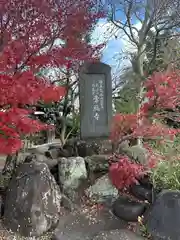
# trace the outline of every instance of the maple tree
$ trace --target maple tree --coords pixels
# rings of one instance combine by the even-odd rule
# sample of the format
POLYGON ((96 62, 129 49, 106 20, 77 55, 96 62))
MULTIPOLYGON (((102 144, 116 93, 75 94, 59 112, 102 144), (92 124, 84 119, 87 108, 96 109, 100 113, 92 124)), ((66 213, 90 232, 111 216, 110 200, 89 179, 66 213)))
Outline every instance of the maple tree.
POLYGON ((126 156, 118 156, 118 162, 111 164, 109 170, 109 176, 112 181, 112 184, 118 189, 122 189, 126 187, 128 187, 134 183, 136 183, 138 178, 140 178, 144 173, 144 169, 142 165, 131 162, 129 158, 126 156))
POLYGON ((53 85, 48 78, 38 76, 39 71, 46 68, 77 68, 82 61, 89 60, 96 57, 101 46, 93 47, 83 39, 87 32, 92 26, 103 14, 95 9, 96 4, 96 0, 6 0, 2 0, 0 6, 0 87, 0 105, 2 110, 0 113, 0 153, 7 154, 17 152, 22 146, 22 139, 24 135, 36 132, 42 130, 46 125, 34 120, 29 117, 30 110, 25 109, 25 105, 35 105, 40 99, 46 102, 53 101, 59 101, 66 94, 66 90, 65 86, 58 87, 53 85))
MULTIPOLYGON (((174 72, 161 73, 155 73, 144 82, 144 98, 145 100, 137 114, 124 114, 126 115, 119 114, 115 116, 113 120, 111 136, 112 140, 119 144, 125 140, 137 139, 139 137, 143 138, 144 140, 148 140, 152 139, 157 140, 162 143, 168 139, 172 140, 175 138, 176 134, 180 132, 179 129, 174 129, 169 127, 162 123, 162 121, 165 117, 168 109, 176 110, 179 105, 180 101, 180 76, 179 71, 172 71, 174 72), (141 124, 139 124, 139 119, 141 120, 141 124)), ((143 166, 137 163, 133 163, 125 156, 119 156, 119 163, 113 163, 110 167, 110 176, 114 184, 120 189, 127 187, 133 183, 142 175, 143 171, 145 172, 148 168, 154 168, 159 160, 165 158, 153 152, 152 148, 145 142, 144 146, 148 151, 149 158, 149 162, 148 166, 143 166)))

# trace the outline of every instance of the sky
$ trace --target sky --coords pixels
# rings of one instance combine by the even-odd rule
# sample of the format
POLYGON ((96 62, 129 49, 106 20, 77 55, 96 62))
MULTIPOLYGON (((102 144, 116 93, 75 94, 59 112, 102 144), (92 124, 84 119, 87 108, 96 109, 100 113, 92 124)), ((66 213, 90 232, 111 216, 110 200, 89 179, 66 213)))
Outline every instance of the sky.
POLYGON ((120 57, 116 55, 122 50, 123 44, 122 40, 118 38, 116 40, 113 33, 115 32, 114 26, 103 19, 101 19, 97 24, 92 36, 92 43, 94 44, 98 44, 106 42, 106 46, 104 50, 103 49, 102 62, 112 65, 111 66, 114 70, 117 66, 117 58, 120 57))
MULTIPOLYGON (((92 43, 94 44, 98 44, 106 42, 106 46, 104 50, 103 49, 102 62, 109 64, 112 68, 112 71, 115 72, 120 69, 122 69, 127 66, 130 65, 130 61, 127 59, 121 58, 126 55, 127 56, 126 52, 131 52, 131 53, 135 51, 135 47, 130 43, 128 39, 121 30, 117 30, 112 23, 107 22, 107 20, 103 19, 101 19, 97 24, 95 29, 92 35, 92 43)), ((138 22, 134 25, 138 28, 142 27, 141 26, 140 22, 138 22)))

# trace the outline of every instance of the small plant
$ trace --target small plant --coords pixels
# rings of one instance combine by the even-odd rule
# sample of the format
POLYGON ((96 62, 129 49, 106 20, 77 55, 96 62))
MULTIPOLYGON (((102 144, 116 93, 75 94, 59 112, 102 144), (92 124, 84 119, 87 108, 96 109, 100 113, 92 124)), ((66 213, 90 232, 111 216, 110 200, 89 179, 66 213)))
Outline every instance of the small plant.
POLYGON ((154 187, 158 189, 165 189, 176 190, 180 190, 180 162, 178 158, 174 159, 172 159, 161 161, 157 163, 156 167, 151 169, 151 176, 152 182, 154 187))
POLYGON ((143 221, 144 221, 144 216, 138 216, 138 222, 140 226, 140 231, 143 237, 145 237, 147 239, 151 239, 151 235, 148 231, 146 226, 143 221))

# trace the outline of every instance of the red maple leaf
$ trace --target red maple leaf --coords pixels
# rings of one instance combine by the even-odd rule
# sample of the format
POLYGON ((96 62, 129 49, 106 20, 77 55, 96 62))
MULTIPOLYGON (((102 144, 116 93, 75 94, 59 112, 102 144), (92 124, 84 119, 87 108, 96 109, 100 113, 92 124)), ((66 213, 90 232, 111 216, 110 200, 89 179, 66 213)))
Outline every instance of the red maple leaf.
POLYGON ((47 77, 39 77, 38 73, 45 68, 51 69, 58 68, 58 69, 69 68, 73 71, 77 71, 81 63, 86 60, 96 59, 99 55, 99 51, 103 46, 94 46, 84 41, 84 37, 96 22, 99 18, 103 16, 103 12, 93 10, 97 3, 97 0, 62 0, 58 1, 54 0, 2 0, 0 6, 1 17, 0 26, 0 101, 1 109, 6 109, 5 113, 0 111, 0 153, 11 153, 20 149, 22 145, 21 139, 23 135, 32 133, 42 130, 45 126, 39 122, 28 118, 29 112, 20 112, 19 105, 22 109, 26 104, 30 105, 34 105, 40 100, 44 100, 44 102, 59 101, 65 96, 67 89, 62 86, 53 86, 47 77))

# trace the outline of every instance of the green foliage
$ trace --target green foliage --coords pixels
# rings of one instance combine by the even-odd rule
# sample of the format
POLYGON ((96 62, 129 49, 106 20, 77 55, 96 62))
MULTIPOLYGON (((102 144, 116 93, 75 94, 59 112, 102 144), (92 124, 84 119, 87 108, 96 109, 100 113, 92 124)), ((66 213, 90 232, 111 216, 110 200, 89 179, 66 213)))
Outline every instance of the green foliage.
POLYGON ((40 103, 36 106, 36 110, 39 111, 40 111, 44 112, 44 115, 40 115, 39 118, 42 122, 49 124, 54 124, 56 123, 56 119, 55 115, 60 112, 62 112, 62 103, 58 102, 56 103, 51 103, 47 104, 43 103, 40 103))
POLYGON ((151 239, 151 235, 148 231, 146 224, 144 224, 144 216, 138 216, 138 221, 140 228, 139 229, 141 233, 141 235, 147 239, 151 239))
POLYGON ((178 135, 177 135, 174 141, 167 141, 163 143, 165 144, 161 144, 155 141, 151 141, 151 145, 155 150, 155 151, 160 153, 161 155, 165 157, 165 160, 163 160, 159 161, 156 167, 152 169, 151 176, 152 182, 155 188, 162 189, 180 190, 180 161, 179 157, 180 149, 180 134, 178 135))
POLYGON ((154 140, 148 140, 148 143, 150 146, 161 154, 165 156, 171 156, 178 155, 180 152, 180 134, 179 134, 175 137, 174 141, 170 140, 169 141, 167 140, 163 142, 163 145, 161 142, 154 140))
POLYGON ((152 173, 151 177, 153 184, 154 187, 158 189, 165 189, 176 190, 180 190, 180 163, 179 159, 178 159, 171 161, 172 160, 166 161, 160 161, 155 169, 152 170, 152 173))
POLYGON ((179 40, 177 36, 172 37, 173 33, 171 29, 169 29, 159 33, 158 34, 154 32, 150 32, 148 38, 147 36, 146 51, 146 55, 147 59, 144 63, 144 68, 145 72, 150 76, 153 72, 166 70, 170 63, 175 63, 177 69, 178 68, 179 70, 179 56, 180 52, 179 51, 180 49, 179 40))
POLYGON ((138 101, 136 97, 137 97, 137 93, 136 89, 133 88, 128 85, 127 85, 118 93, 118 97, 116 99, 114 103, 115 103, 115 108, 117 113, 123 113, 125 114, 136 113, 138 108, 138 101))
POLYGON ((77 137, 80 133, 80 115, 78 114, 73 114, 73 116, 72 117, 68 117, 67 120, 67 125, 66 138, 69 139, 67 138, 77 137))
POLYGON ((117 99, 116 99, 114 104, 115 104, 116 113, 122 113, 126 114, 131 113, 135 113, 137 112, 138 104, 136 100, 130 99, 126 100, 122 99, 123 100, 117 99))

